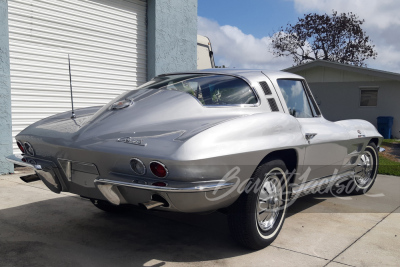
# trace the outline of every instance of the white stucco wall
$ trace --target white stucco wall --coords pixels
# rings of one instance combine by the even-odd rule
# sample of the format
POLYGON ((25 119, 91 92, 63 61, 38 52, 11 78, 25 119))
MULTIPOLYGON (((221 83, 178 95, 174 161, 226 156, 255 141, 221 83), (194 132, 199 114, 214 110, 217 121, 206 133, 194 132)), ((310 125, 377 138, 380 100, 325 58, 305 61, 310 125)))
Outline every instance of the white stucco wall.
POLYGON ((400 138, 400 81, 369 81, 347 82, 309 82, 309 85, 314 95, 325 118, 334 121, 346 119, 363 119, 368 121, 377 126, 377 116, 394 116, 394 121, 392 129, 392 134, 394 138, 400 138), (374 86, 379 87, 378 92, 378 103, 376 107, 360 107, 360 87, 369 87, 374 86))
POLYGON ((374 81, 384 81, 389 79, 385 78, 367 74, 361 73, 363 69, 356 68, 352 71, 349 71, 331 67, 317 66, 312 68, 304 70, 293 72, 304 77, 309 83, 328 82, 352 82, 361 81, 365 82, 374 81))
POLYGON ((0 1, 0 175, 14 172, 13 171, 13 165, 4 158, 12 153, 12 134, 11 111, 11 97, 10 76, 9 53, 9 44, 8 40, 9 36, 8 29, 8 1, 2 0, 4 1, 0 1))

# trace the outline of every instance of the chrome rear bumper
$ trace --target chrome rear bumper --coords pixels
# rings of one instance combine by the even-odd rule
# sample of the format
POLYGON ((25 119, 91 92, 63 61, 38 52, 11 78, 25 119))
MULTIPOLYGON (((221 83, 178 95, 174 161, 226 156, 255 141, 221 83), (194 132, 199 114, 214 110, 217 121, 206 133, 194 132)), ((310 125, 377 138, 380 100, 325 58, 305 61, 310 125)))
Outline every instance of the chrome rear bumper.
POLYGON ((127 182, 105 179, 96 179, 94 183, 108 201, 116 205, 128 203, 130 204, 139 205, 146 201, 153 200, 155 196, 163 198, 169 205, 155 208, 157 209, 186 212, 202 212, 216 210, 227 206, 233 203, 236 199, 231 197, 229 191, 235 184, 218 181, 193 186, 193 184, 183 187, 164 187, 127 182), (224 197, 218 197, 224 194, 224 197))
POLYGON ((62 191, 66 191, 67 186, 66 185, 61 178, 61 176, 57 167, 53 162, 48 161, 39 159, 35 159, 30 157, 25 157, 19 154, 15 155, 10 155, 5 158, 11 163, 26 167, 29 167, 33 169, 45 185, 52 191, 56 193, 60 193, 62 191))
POLYGON ((29 161, 23 161, 23 156, 19 154, 15 154, 17 155, 10 155, 6 157, 6 161, 7 160, 12 163, 15 164, 25 167, 29 167, 35 170, 42 170, 42 169, 41 165, 38 165, 36 161, 33 160, 29 161))
MULTIPOLYGON (((61 167, 52 162, 20 155, 10 155, 6 159, 15 164, 32 168, 49 189, 57 194, 63 191, 68 191, 88 198, 101 199, 105 199, 116 205, 123 204, 129 204, 138 205, 161 197, 169 204, 155 209, 185 212, 203 212, 215 210, 226 207, 233 203, 238 196, 236 190, 232 190, 234 184, 219 180, 195 182, 177 182, 171 181, 165 186, 155 186, 142 180, 138 182, 137 180, 128 175, 113 173, 108 173, 106 177, 101 177, 101 174, 88 171, 88 164, 84 165, 85 169, 82 171, 82 165, 77 162, 72 162, 75 169, 70 170, 64 168, 63 163, 66 160, 57 160, 61 167), (68 177, 66 173, 72 173, 68 177)), ((71 164, 67 164, 71 169, 71 164)))
POLYGON ((235 184, 231 183, 219 182, 216 183, 206 184, 198 186, 182 187, 184 188, 170 187, 166 186, 164 187, 134 183, 123 182, 105 179, 96 179, 94 184, 108 184, 117 186, 121 186, 134 188, 154 191, 159 192, 179 192, 183 193, 198 192, 205 192, 224 189, 232 187, 235 184))

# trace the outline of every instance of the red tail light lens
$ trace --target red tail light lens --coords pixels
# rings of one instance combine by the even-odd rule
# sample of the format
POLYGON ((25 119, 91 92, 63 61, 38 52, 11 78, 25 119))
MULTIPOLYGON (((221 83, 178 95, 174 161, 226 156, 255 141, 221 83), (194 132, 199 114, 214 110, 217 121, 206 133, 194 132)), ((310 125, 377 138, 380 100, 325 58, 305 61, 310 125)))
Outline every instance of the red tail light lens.
POLYGON ((165 187, 168 185, 164 182, 156 182, 152 184, 154 186, 165 187))
POLYGON ((159 162, 154 161, 150 163, 150 168, 153 174, 158 177, 163 178, 167 176, 168 175, 168 171, 164 164, 163 164, 159 162))
POLYGON ((17 145, 21 152, 24 153, 25 153, 24 147, 20 141, 17 141, 17 145))

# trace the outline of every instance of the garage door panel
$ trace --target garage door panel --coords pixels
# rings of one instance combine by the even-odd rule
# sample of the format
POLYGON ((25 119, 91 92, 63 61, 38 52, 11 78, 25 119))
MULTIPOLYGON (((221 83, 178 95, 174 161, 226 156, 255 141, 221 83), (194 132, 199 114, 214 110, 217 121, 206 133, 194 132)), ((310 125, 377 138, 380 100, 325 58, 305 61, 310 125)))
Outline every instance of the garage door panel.
MULTIPOLYGON (((85 69, 80 71, 74 69, 73 77, 75 81, 76 80, 90 82, 102 83, 111 84, 124 84, 127 82, 132 82, 132 78, 128 76, 119 76, 108 73, 97 73, 89 71, 85 69)), ((32 73, 32 68, 27 67, 23 66, 25 67, 17 70, 19 71, 15 71, 13 75, 15 77, 19 77, 23 78, 28 77, 34 79, 66 80, 69 81, 68 72, 61 68, 59 69, 55 68, 51 71, 45 68, 36 68, 34 73, 32 73)))
MULTIPOLYGON (((126 58, 125 61, 126 61, 132 58, 137 54, 145 52, 145 47, 140 48, 140 46, 132 46, 138 50, 131 50, 131 52, 128 52, 124 49, 118 50, 114 49, 117 47, 107 43, 102 44, 98 42, 93 42, 91 41, 83 43, 81 40, 74 38, 63 38, 62 40, 58 39, 56 35, 49 35, 45 34, 41 35, 37 34, 31 34, 29 40, 30 44, 34 47, 35 46, 43 46, 42 50, 45 49, 45 46, 59 47, 61 51, 64 50, 64 54, 76 50, 86 51, 90 52, 99 53, 115 57, 116 61, 120 58, 126 58), (142 52, 139 51, 142 50, 142 52)), ((14 35, 16 40, 23 41, 28 41, 25 34, 21 32, 16 32, 10 31, 10 35, 14 35)), ((135 56, 139 57, 140 55, 135 56)))
MULTIPOLYGON (((98 69, 98 68, 79 65, 74 64, 74 77, 84 75, 81 77, 86 77, 89 75, 92 77, 96 77, 97 74, 99 77, 114 80, 114 79, 132 81, 132 75, 134 75, 139 71, 133 67, 131 72, 125 71, 120 71, 117 69, 107 69, 107 74, 105 74, 98 69)), ((56 73, 65 76, 65 65, 67 65, 67 61, 63 64, 53 64, 53 70, 55 71, 50 72, 47 68, 43 68, 43 67, 39 65, 27 64, 23 62, 19 62, 14 65, 19 70, 15 72, 15 76, 20 73, 25 73, 22 75, 29 75, 34 67, 36 73, 50 74, 54 74, 56 73)))
MULTIPOLYGON (((25 97, 31 101, 40 102, 57 101, 70 104, 67 98, 70 93, 69 91, 44 91, 38 90, 37 94, 27 90, 17 90, 14 93, 15 98, 20 97, 25 97), (38 94, 46 94, 46 97, 37 97, 38 94)), ((109 95, 99 93, 90 95, 85 91, 78 90, 73 92, 74 96, 77 100, 81 99, 86 102, 99 101, 109 101, 109 95)))
MULTIPOLYGON (((29 13, 40 15, 48 15, 59 14, 60 19, 65 18, 71 19, 71 23, 67 23, 74 25, 74 18, 81 18, 91 24, 108 24, 112 26, 120 26, 129 27, 130 24, 137 24, 136 21, 145 19, 145 8, 138 5, 131 11, 124 12, 124 9, 119 9, 113 8, 113 4, 124 1, 120 0, 115 1, 101 1, 105 4, 96 4, 96 1, 72 0, 63 1, 61 0, 53 1, 55 0, 43 1, 38 0, 32 1, 18 0, 14 0, 17 10, 14 9, 14 2, 10 9, 11 12, 20 10, 29 13)), ((144 30, 142 34, 146 34, 144 30)), ((134 2, 129 4, 134 5, 134 2)), ((31 17, 34 19, 38 17, 31 17)))
MULTIPOLYGON (((70 53, 72 72, 72 81, 74 93, 74 108, 103 105, 123 92, 130 90, 146 82, 146 5, 146 1, 136 0, 14 0, 8 2, 9 8, 10 55, 13 132, 13 137, 30 124, 43 118, 62 112, 69 111, 71 107, 69 86, 68 55, 70 53)), ((14 150, 18 152, 15 145, 14 150)))
MULTIPOLYGON (((37 93, 32 91, 25 88, 20 89, 18 88, 19 89, 14 89, 14 99, 17 99, 19 97, 29 97, 30 100, 33 97, 37 97, 38 93, 39 94, 50 96, 65 97, 67 93, 68 95, 70 94, 70 90, 59 90, 55 89, 51 90, 44 90, 40 87, 37 91, 37 93)), ((91 98, 95 99, 99 98, 100 99, 109 99, 109 94, 107 94, 103 93, 101 89, 92 89, 90 90, 92 94, 87 94, 87 90, 81 90, 77 89, 73 91, 75 97, 91 98)), ((114 90, 115 93, 122 93, 126 90, 114 90)))
MULTIPOLYGON (((38 80, 36 81, 32 79, 28 78, 24 79, 15 79, 15 84, 20 84, 19 87, 23 86, 28 90, 32 90, 30 85, 32 85, 32 87, 37 86, 35 87, 40 86, 44 88, 53 87, 60 87, 67 88, 64 84, 68 81, 54 81, 38 80)), ((131 90, 133 88, 129 85, 113 85, 112 88, 107 88, 107 90, 108 91, 104 90, 105 86, 98 84, 91 84, 73 81, 73 88, 78 90, 80 88, 81 90, 85 90, 89 92, 93 89, 97 89, 112 93, 111 92, 111 90, 114 94, 115 92, 131 90)), ((68 82, 68 87, 69 85, 69 80, 68 82)))
MULTIPOLYGON (((140 53, 140 57, 134 55, 128 58, 116 57, 112 55, 108 55, 97 53, 94 51, 77 51, 75 50, 73 55, 74 65, 78 64, 85 65, 91 64, 100 69, 107 68, 117 68, 121 70, 126 69, 130 70, 131 67, 136 66, 140 68, 146 69, 146 60, 140 53)), ((34 46, 27 46, 15 39, 13 45, 10 49, 10 56, 14 61, 15 59, 30 60, 34 64, 38 62, 42 63, 54 63, 63 65, 67 63, 67 53, 59 53, 65 50, 58 49, 56 52, 52 51, 51 47, 46 47, 46 54, 43 54, 43 51, 34 46)))
POLYGON ((136 46, 145 45, 145 41, 139 41, 133 38, 137 38, 137 35, 131 35, 131 37, 126 36, 119 36, 118 40, 115 39, 115 35, 108 32, 106 33, 100 33, 93 30, 77 29, 76 27, 72 27, 52 26, 44 24, 40 24, 32 23, 28 25, 23 21, 15 21, 12 26, 19 29, 18 33, 22 34, 26 37, 30 38, 32 36, 48 37, 50 38, 55 36, 58 38, 60 37, 64 39, 70 38, 83 41, 90 42, 100 42, 108 44, 117 45, 126 48, 128 53, 131 49, 132 51, 132 46, 136 46))
MULTIPOLYGON (((142 67, 137 68, 132 65, 131 67, 120 67, 117 63, 115 66, 111 63, 103 62, 90 62, 83 60, 78 61, 75 59, 73 63, 74 70, 86 70, 89 72, 100 73, 104 73, 101 71, 105 70, 109 73, 115 75, 128 76, 130 77, 140 71, 146 72, 146 68, 142 67), (101 69, 99 71, 99 65, 101 69)), ((52 64, 55 69, 64 69, 66 64, 69 64, 64 57, 62 60, 48 60, 48 58, 43 58, 37 57, 27 54, 22 56, 14 57, 14 65, 17 69, 21 70, 35 68, 41 68, 44 61, 47 64, 52 64), (41 60, 43 62, 38 62, 41 60)))
MULTIPOLYGON (((142 37, 143 39, 146 37, 146 33, 138 23, 136 22, 129 24, 129 29, 121 29, 117 31, 116 30, 113 24, 106 23, 103 21, 95 21, 85 18, 76 17, 69 19, 60 19, 46 13, 42 13, 38 12, 41 18, 36 19, 31 17, 29 23, 33 25, 43 25, 47 27, 56 29, 61 28, 70 31, 75 31, 82 30, 95 35, 97 33, 106 35, 111 34, 125 39, 142 37), (135 29, 136 32, 129 31, 130 29, 135 29)), ((13 23, 15 26, 17 23, 21 23, 25 24, 26 17, 30 15, 30 12, 22 12, 19 10, 12 10, 8 13, 15 17, 13 23)))

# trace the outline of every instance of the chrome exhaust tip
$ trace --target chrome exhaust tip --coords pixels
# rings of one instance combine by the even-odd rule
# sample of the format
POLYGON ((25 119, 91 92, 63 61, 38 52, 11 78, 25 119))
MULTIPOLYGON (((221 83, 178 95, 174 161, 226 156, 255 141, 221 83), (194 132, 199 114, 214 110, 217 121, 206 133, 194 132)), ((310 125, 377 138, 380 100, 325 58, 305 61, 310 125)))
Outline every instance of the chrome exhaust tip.
POLYGON ((162 202, 152 200, 147 202, 141 203, 139 203, 139 206, 147 210, 148 210, 158 207, 164 206, 164 203, 162 202))
POLYGON ((21 176, 20 179, 26 183, 34 182, 35 181, 39 181, 40 179, 38 175, 36 174, 30 174, 32 175, 21 176))

